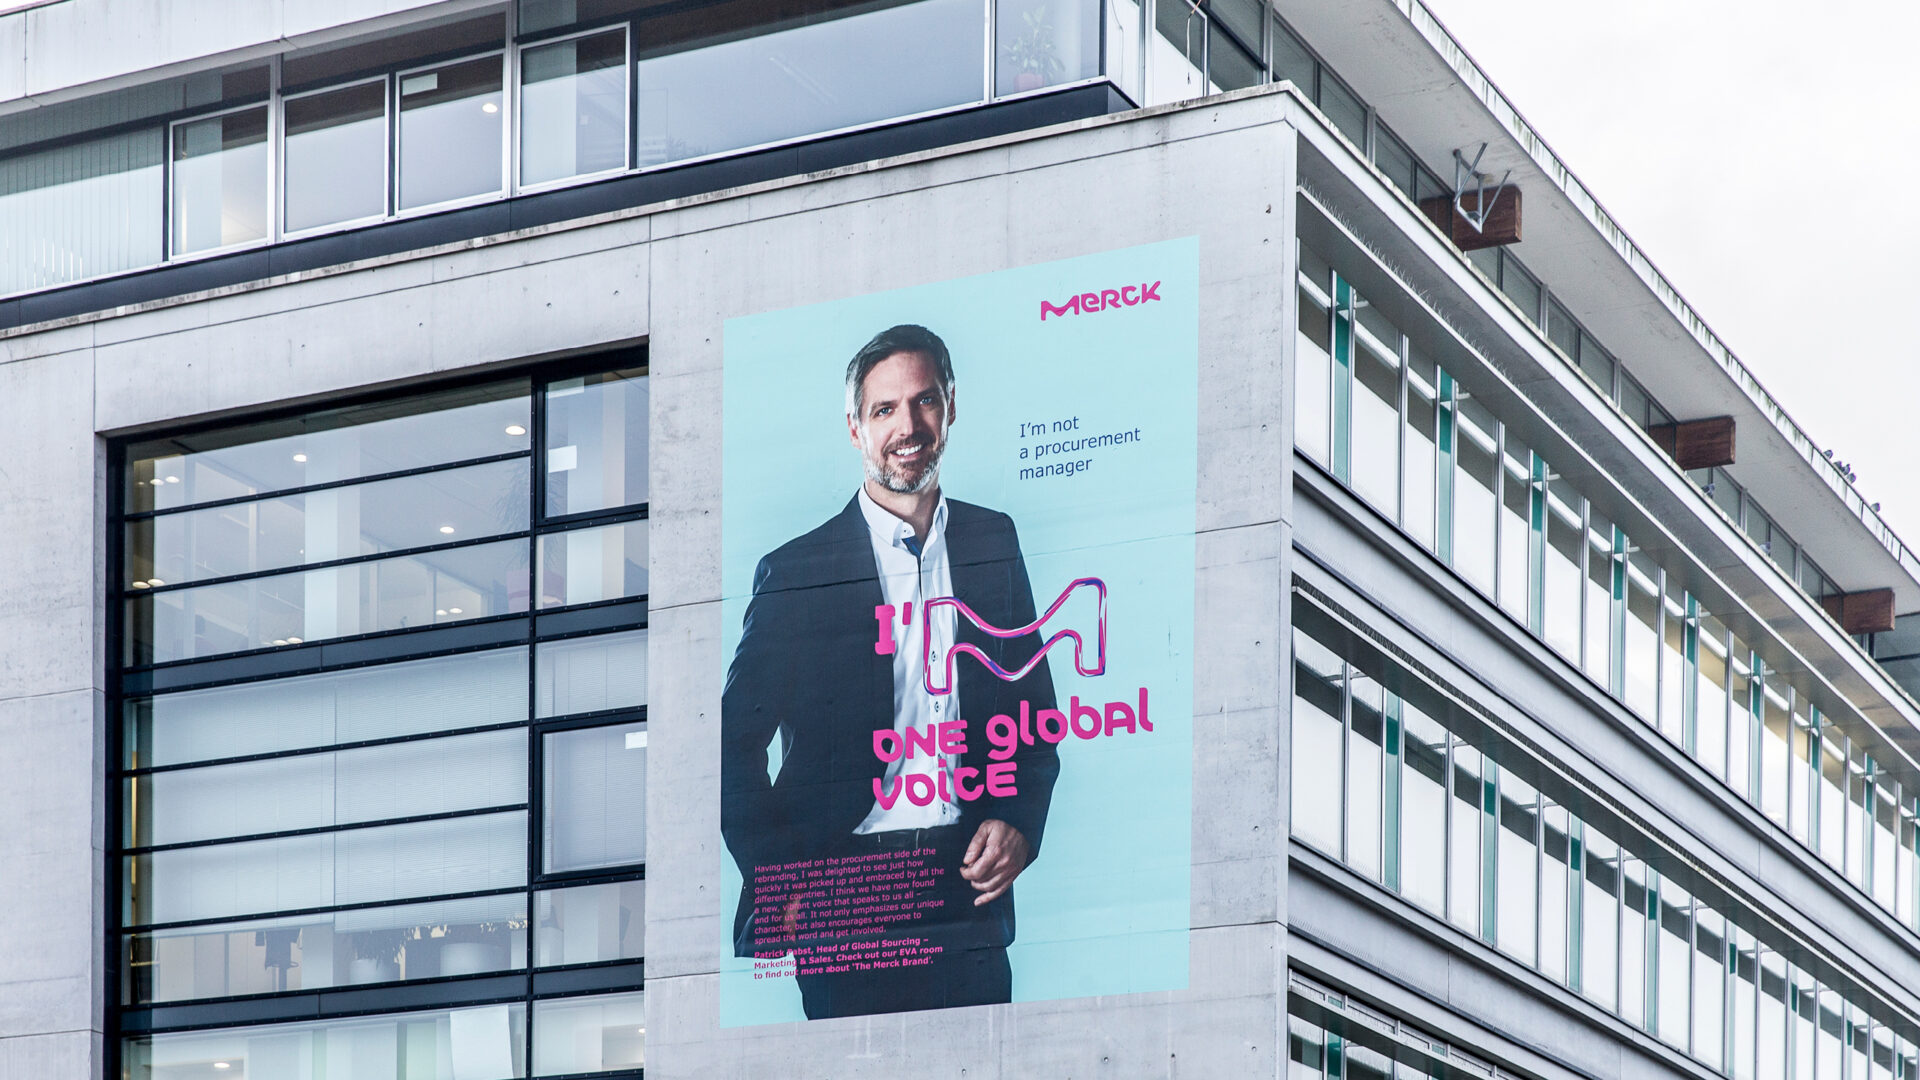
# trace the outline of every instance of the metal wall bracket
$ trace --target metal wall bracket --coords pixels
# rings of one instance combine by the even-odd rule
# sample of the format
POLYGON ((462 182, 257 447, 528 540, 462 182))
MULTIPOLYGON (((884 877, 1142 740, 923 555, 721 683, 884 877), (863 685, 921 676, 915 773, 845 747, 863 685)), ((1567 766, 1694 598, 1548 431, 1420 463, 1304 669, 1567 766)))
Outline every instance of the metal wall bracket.
POLYGON ((1482 233, 1493 208, 1512 173, 1509 168, 1497 185, 1487 185, 1488 176, 1476 170, 1489 145, 1483 141, 1470 164, 1459 149, 1453 150, 1454 168, 1454 191, 1453 206, 1458 215, 1477 233, 1482 233), (1472 191, 1474 208, 1469 210, 1466 204, 1469 178, 1473 183, 1472 191))

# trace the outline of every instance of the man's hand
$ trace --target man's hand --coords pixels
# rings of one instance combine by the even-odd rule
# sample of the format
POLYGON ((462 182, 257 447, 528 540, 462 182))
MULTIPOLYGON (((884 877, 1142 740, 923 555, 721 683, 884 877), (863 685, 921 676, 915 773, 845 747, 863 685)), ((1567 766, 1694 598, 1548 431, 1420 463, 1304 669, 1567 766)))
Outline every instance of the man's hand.
POLYGON ((1028 863, 1031 851, 1028 841, 1018 829, 999 819, 989 819, 981 823, 962 860, 960 875, 982 894, 973 901, 976 907, 989 903, 1003 895, 1028 863))

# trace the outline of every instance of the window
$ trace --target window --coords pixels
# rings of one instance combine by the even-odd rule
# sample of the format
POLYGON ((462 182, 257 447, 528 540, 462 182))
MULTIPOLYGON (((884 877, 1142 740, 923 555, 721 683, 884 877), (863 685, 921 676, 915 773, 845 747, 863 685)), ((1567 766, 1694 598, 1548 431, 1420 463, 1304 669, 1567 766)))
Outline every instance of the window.
POLYGON ((399 100, 398 139, 398 210, 405 211, 502 191, 504 123, 503 102, 503 59, 495 54, 398 75, 399 100))
POLYGON ((171 253, 177 256, 265 240, 268 236, 268 107, 263 105, 172 126, 171 253))
POLYGON ((111 947, 122 960, 116 1024, 143 1033, 121 1044, 135 1076, 185 1078, 218 1062, 276 1077, 314 1053, 372 1054, 388 1070, 445 1074, 457 1045, 458 1075, 526 1077, 529 1028, 553 1033, 539 1060, 569 1072, 638 1067, 645 901, 646 700, 646 367, 637 353, 552 371, 140 440, 117 448, 124 554, 112 577, 125 614, 109 794, 120 827, 111 839, 120 919, 111 947), (587 983, 564 972, 502 1005, 500 984, 458 978, 597 964, 587 983), (331 1017, 369 1004, 310 992, 379 984, 387 1016, 331 1017), (542 483, 562 446, 571 451, 552 513, 542 483), (605 991, 550 1008, 549 996, 605 991), (552 445, 535 437, 542 427, 566 436, 552 445))
POLYGON ((284 99, 285 129, 283 151, 283 230, 289 234, 371 220, 387 212, 387 159, 386 80, 382 78, 284 99))
POLYGON ((627 34, 623 27, 523 49, 520 58, 520 178, 522 185, 534 185, 625 168, 627 161, 627 34))
POLYGON ((1100 4, 1087 0, 1004 0, 995 7, 994 79, 996 96, 1029 92, 1098 75, 1099 68, 1100 4))

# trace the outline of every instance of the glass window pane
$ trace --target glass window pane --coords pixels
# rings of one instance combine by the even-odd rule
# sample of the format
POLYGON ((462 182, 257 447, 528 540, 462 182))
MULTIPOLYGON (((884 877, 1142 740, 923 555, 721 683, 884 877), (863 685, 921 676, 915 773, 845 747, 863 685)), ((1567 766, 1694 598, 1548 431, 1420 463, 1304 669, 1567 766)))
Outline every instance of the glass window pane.
POLYGON ((528 650, 523 646, 129 700, 126 707, 126 767, 135 768, 268 753, 525 720, 527 715, 528 650))
POLYGON ((1726 967, 1728 923, 1721 915, 1703 903, 1697 908, 1695 926, 1693 1001, 1693 1053, 1711 1068, 1721 1069, 1724 1057, 1724 1025, 1726 1018, 1726 967))
MULTIPOLYGON (((1734 776, 1729 770, 1729 742, 1727 680, 1727 631, 1720 621, 1710 616, 1701 616, 1697 643, 1697 672, 1695 717, 1696 758, 1716 776, 1734 776)), ((1745 795, 1745 759, 1743 743, 1739 757, 1741 770, 1735 788, 1745 795)))
POLYGON ((630 881, 540 892, 535 895, 535 966, 555 966, 644 957, 646 882, 630 881))
POLYGON ((1310 100, 1315 97, 1315 62, 1304 44, 1276 18, 1271 23, 1272 78, 1275 82, 1290 81, 1310 100))
POLYGON ((1540 970, 1555 982, 1564 983, 1568 977, 1568 913, 1571 847, 1570 838, 1571 819, 1565 807, 1546 804, 1542 816, 1542 863, 1540 891, 1540 970))
POLYGON ((1155 4, 1155 33, 1151 35, 1148 47, 1152 58, 1149 65, 1148 106, 1202 96, 1209 91, 1203 79, 1209 20, 1204 9, 1197 5, 1181 4, 1155 4))
MULTIPOLYGON (((1232 91, 1260 84, 1265 78, 1260 62, 1231 37, 1221 22, 1215 21, 1210 28, 1210 40, 1208 56, 1208 75, 1212 92, 1232 91)), ((1216 19, 1232 5, 1217 3, 1209 4, 1209 10, 1215 13, 1216 19)), ((1258 13, 1249 16, 1258 22, 1258 13)))
POLYGON ((1535 528, 1532 522, 1533 482, 1533 454, 1513 431, 1508 429, 1505 436, 1502 499, 1499 536, 1499 603, 1516 619, 1531 629, 1534 625, 1529 616, 1529 602, 1533 587, 1531 570, 1535 528))
POLYGON ((1777 953, 1763 949, 1760 954, 1759 975, 1759 1013, 1757 1026, 1756 1073, 1757 1080, 1786 1080, 1788 1073, 1788 989, 1785 960, 1777 953))
POLYGON ((1297 627, 1293 634, 1294 673, 1291 718, 1291 820, 1292 834, 1337 857, 1341 855, 1341 776, 1337 765, 1342 759, 1342 702, 1344 691, 1344 667, 1339 657, 1297 627))
POLYGON ((503 59, 499 56, 487 56, 399 76, 399 209, 406 210, 479 195, 501 191, 504 118, 502 111, 503 59))
POLYGON ((291 233, 381 216, 386 212, 387 172, 386 82, 382 79, 285 100, 283 150, 283 229, 291 233))
POLYGON ((1620 947, 1620 1015, 1637 1028, 1647 1023, 1648 975, 1647 969, 1648 937, 1652 896, 1648 882, 1648 869, 1643 861, 1623 852, 1623 881, 1620 947))
POLYGON ((1693 916, 1691 896, 1675 882, 1662 878, 1658 890, 1658 943, 1655 958, 1657 965, 1656 991, 1659 1005, 1654 1015, 1658 1037, 1684 1052, 1689 1046, 1689 1018, 1692 968, 1691 955, 1693 916))
POLYGON ((545 534, 538 539, 540 606, 546 608, 648 594, 648 521, 643 519, 616 525, 545 534))
POLYGON ((1445 914, 1446 731, 1433 719, 1409 701, 1401 701, 1403 724, 1403 756, 1401 790, 1400 850, 1401 856, 1400 881, 1402 895, 1436 915, 1445 914))
POLYGON ((1100 24, 1099 5, 1088 0, 1004 0, 995 6, 995 94, 1001 96, 1027 92, 1096 76, 1099 72, 1100 24))
POLYGON ((127 663, 139 665, 205 657, 231 652, 389 630, 425 627, 526 611, 529 580, 527 541, 519 539, 347 565, 139 595, 128 599, 127 663))
POLYGON ((1817 813, 1818 827, 1817 836, 1819 854, 1830 864, 1837 868, 1844 867, 1844 846, 1848 811, 1846 741, 1836 730, 1826 727, 1817 741, 1820 758, 1818 767, 1819 793, 1817 813))
POLYGON ((622 994, 536 1001, 533 1006, 535 1059, 533 1063, 533 1075, 566 1075, 622 1069, 641 1069, 645 1062, 645 1013, 642 992, 622 994))
POLYGON ((526 530, 529 513, 528 461, 517 459, 242 503, 138 519, 128 523, 126 557, 133 587, 152 587, 153 578, 171 585, 407 549, 526 530))
POLYGON ((1838 992, 1830 988, 1821 988, 1817 994, 1816 1045, 1816 1074, 1823 1078, 1843 1076, 1843 1014, 1844 1004, 1838 992))
POLYGON ((1609 1011, 1615 1009, 1620 948, 1619 940, 1621 853, 1617 845, 1592 823, 1582 823, 1583 854, 1580 931, 1581 991, 1587 998, 1609 1011))
POLYGON ((642 0, 519 0, 518 29, 524 34, 617 17, 649 6, 642 0))
MULTIPOLYGON (((1791 764, 1792 731, 1786 709, 1765 708, 1769 703, 1761 697, 1764 713, 1761 735, 1761 801, 1763 812, 1783 826, 1790 822, 1788 789, 1791 764)), ((1751 709, 1752 698, 1763 693, 1757 684, 1750 684, 1745 691, 1747 708, 1751 709)), ((1736 640, 1736 664, 1747 654, 1745 646, 1736 640)))
POLYGON ((1496 881, 1497 943, 1499 948, 1531 967, 1536 958, 1535 935, 1537 907, 1538 802, 1536 789, 1513 772, 1503 769, 1499 775, 1499 821, 1496 881))
POLYGON ((526 960, 526 893, 516 892, 496 896, 191 927, 127 936, 127 1004, 138 1004, 323 988, 522 968, 526 960))
POLYGON ((1547 333, 1550 341, 1571 359, 1577 359, 1579 355, 1579 327, 1557 299, 1549 302, 1547 333))
POLYGON ((1612 395, 1613 361, 1595 340, 1583 333, 1580 338, 1579 366, 1605 395, 1612 395))
POLYGON ((1298 291, 1298 329, 1296 351, 1296 445, 1310 457, 1324 466, 1330 464, 1331 416, 1331 350, 1329 309, 1311 292, 1303 286, 1298 291))
POLYGON ((1368 306, 1361 308, 1354 335, 1351 455, 1351 482, 1356 492, 1390 517, 1398 515, 1400 332, 1368 306))
POLYGON ((759 32, 760 8, 742 8, 732 18, 717 14, 694 21, 665 17, 640 23, 636 91, 638 122, 637 160, 641 167, 697 157, 978 101, 982 94, 985 25, 980 6, 968 0, 924 0, 877 10, 844 8, 803 16, 774 33, 759 32), (899 49, 902 41, 928 43, 926 48, 899 49))
POLYGON ((1453 565, 1467 580, 1489 596, 1494 594, 1496 495, 1498 481, 1494 418, 1478 402, 1470 399, 1456 405, 1455 450, 1456 467, 1452 541, 1453 565))
POLYGON ((0 295, 52 286, 159 263, 163 257, 166 149, 164 128, 159 125, 115 136, 7 157, 0 161, 0 295))
POLYGON ((1680 588, 1677 579, 1668 578, 1662 608, 1662 652, 1660 673, 1660 730, 1676 745, 1686 747, 1686 722, 1685 705, 1695 674, 1693 663, 1686 650, 1687 614, 1687 598, 1680 588))
POLYGON ((1895 855, 1899 826, 1897 801, 1893 792, 1884 782, 1875 782, 1872 788, 1873 801, 1871 862, 1872 874, 1872 893, 1876 901, 1889 911, 1895 910, 1897 904, 1895 875, 1897 859, 1895 855))
POLYGON ((625 167, 627 160, 626 34, 622 28, 526 49, 521 52, 520 127, 521 183, 529 185, 625 167))
POLYGON ((1613 663, 1616 652, 1614 609, 1615 574, 1621 565, 1613 556, 1613 526, 1609 519, 1590 505, 1587 533, 1587 553, 1583 641, 1584 654, 1583 669, 1598 685, 1611 691, 1613 663))
POLYGON ((1659 568, 1642 554, 1635 551, 1629 555, 1626 567, 1625 698, 1627 706, 1651 724, 1657 717, 1658 670, 1660 643, 1660 619, 1659 568))
POLYGON ((1341 132, 1356 146, 1365 146, 1366 106, 1331 73, 1323 73, 1320 83, 1318 103, 1321 109, 1341 132))
POLYGON ((127 1076, 143 1080, 173 1080, 196 1076, 217 1076, 231 1080, 274 1080, 315 1075, 314 1062, 352 1063, 355 1080, 397 1080, 414 1077, 451 1076, 451 1062, 458 1061, 460 1080, 507 1080, 525 1076, 525 1006, 518 1004, 499 1004, 439 1011, 161 1034, 125 1041, 127 1076), (226 1063, 229 1068, 214 1072, 214 1063, 226 1063))
POLYGON ((1796 968, 1791 970, 1790 977, 1792 982, 1789 1008, 1792 1016, 1791 1027, 1794 1080, 1815 1080, 1816 1030, 1818 1016, 1817 985, 1809 974, 1796 968))
MULTIPOLYGON (((1796 837, 1807 842, 1812 835, 1814 817, 1813 782, 1817 766, 1816 736, 1809 725, 1802 703, 1796 701, 1792 727, 1792 757, 1789 764, 1789 827, 1796 837)), ((1767 696, 1770 724, 1775 703, 1773 690, 1768 687, 1767 696)))
POLYGON ((1544 635, 1548 643, 1570 660, 1579 661, 1582 624, 1582 550, 1584 499, 1569 482, 1556 478, 1546 484, 1543 593, 1544 635))
POLYGON ((260 240, 267 237, 268 151, 266 105, 173 126, 171 203, 172 251, 175 256, 260 240))
POLYGON ((542 718, 646 705, 647 631, 643 629, 542 643, 537 648, 535 687, 535 717, 542 718))
POLYGON ((1351 720, 1347 752, 1347 862, 1353 869, 1373 880, 1380 880, 1382 871, 1383 817, 1382 752, 1384 733, 1384 689, 1372 675, 1355 669, 1350 676, 1351 720))
POLYGON ((543 872, 549 874, 643 863, 646 855, 646 766, 647 728, 645 722, 631 723, 550 733, 543 736, 543 872))
POLYGON ((1482 838, 1484 834, 1482 805, 1481 756, 1477 750, 1455 737, 1452 743, 1452 798, 1449 830, 1449 919, 1467 932, 1478 935, 1481 925, 1482 838))
POLYGON ((127 925, 176 922, 514 888, 526 883, 526 812, 511 812, 172 850, 126 857, 124 920, 127 925))
POLYGON ((630 369, 559 381, 548 385, 546 443, 546 515, 559 516, 639 504, 647 501, 648 384, 644 370, 630 369))
POLYGON ((517 804, 526 802, 526 737, 523 731, 508 729, 455 737, 403 742, 336 752, 295 756, 149 774, 128 780, 127 843, 136 847, 297 830, 517 804))
POLYGON ((1501 284, 1503 290, 1528 320, 1534 321, 1539 319, 1541 292, 1540 284, 1510 254, 1503 257, 1501 284))
POLYGON ((515 380, 363 406, 324 410, 295 417, 132 444, 127 451, 127 512, 171 509, 217 500, 239 499, 287 489, 420 469, 438 464, 524 451, 529 448, 530 406, 526 382, 515 380))
POLYGON ((1410 344, 1408 368, 1407 411, 1403 468, 1403 503, 1401 524, 1423 546, 1432 551, 1435 542, 1437 483, 1437 432, 1438 368, 1432 359, 1410 344))
POLYGON ((1382 124, 1376 127, 1374 163, 1390 181, 1408 198, 1414 198, 1417 169, 1411 151, 1382 124))

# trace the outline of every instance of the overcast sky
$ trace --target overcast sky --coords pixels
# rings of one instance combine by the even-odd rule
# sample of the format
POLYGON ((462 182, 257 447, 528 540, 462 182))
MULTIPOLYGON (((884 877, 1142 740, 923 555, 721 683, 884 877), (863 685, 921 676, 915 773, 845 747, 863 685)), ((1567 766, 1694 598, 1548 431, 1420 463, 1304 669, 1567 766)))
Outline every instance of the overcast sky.
POLYGON ((1920 4, 1912 0, 1832 0, 1816 5, 1747 0, 1424 0, 1501 89, 1680 291, 1819 446, 1854 466, 1859 487, 1910 545, 1920 549, 1920 370, 1920 61, 1920 4))

